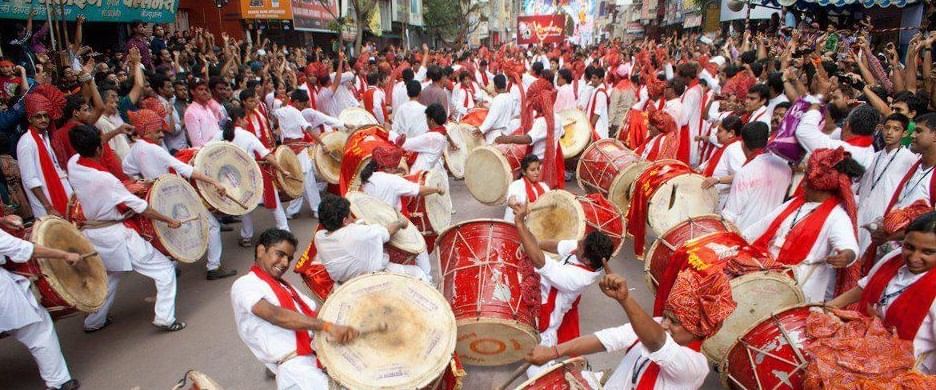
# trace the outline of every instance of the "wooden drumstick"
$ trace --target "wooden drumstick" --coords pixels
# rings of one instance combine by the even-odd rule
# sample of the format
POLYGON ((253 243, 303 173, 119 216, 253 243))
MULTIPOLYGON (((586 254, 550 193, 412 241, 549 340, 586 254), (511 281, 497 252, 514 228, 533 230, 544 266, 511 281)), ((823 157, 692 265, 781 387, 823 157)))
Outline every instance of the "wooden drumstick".
POLYGON ((226 190, 224 196, 239 206, 246 210, 250 209, 240 201, 234 197, 228 192, 226 190))
POLYGON ((97 251, 93 251, 88 253, 87 253, 80 256, 79 260, 85 260, 91 257, 99 255, 97 251))
POLYGON ((531 207, 529 210, 530 213, 537 211, 553 209, 557 207, 557 204, 553 203, 553 204, 542 205, 536 206, 531 207))
POLYGON ((181 222, 179 223, 182 224, 193 222, 198 220, 202 217, 199 215, 197 215, 184 220, 179 221, 181 222))
POLYGON ((359 338, 373 333, 383 333, 389 330, 389 324, 385 322, 380 322, 374 326, 366 328, 362 328, 359 332, 359 338))
POLYGON ((495 388, 497 390, 504 390, 528 369, 531 365, 531 363, 527 362, 518 367, 513 371, 505 383, 495 388))
POLYGON ((297 182, 301 182, 305 181, 301 178, 290 176, 283 175, 283 177, 287 180, 292 180, 297 182))

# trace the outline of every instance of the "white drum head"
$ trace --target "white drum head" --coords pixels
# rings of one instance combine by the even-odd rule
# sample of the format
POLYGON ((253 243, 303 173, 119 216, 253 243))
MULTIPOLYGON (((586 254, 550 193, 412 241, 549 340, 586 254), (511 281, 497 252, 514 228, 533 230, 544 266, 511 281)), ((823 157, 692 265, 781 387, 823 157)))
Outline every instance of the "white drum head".
POLYGON ((693 217, 709 214, 714 214, 718 203, 718 196, 715 188, 704 189, 700 188, 705 177, 697 174, 687 174, 673 177, 659 187, 649 201, 648 208, 648 224, 658 238, 673 227, 693 217))
POLYGON ((434 232, 440 232, 446 229, 451 225, 452 217, 452 203, 448 189, 448 177, 440 171, 433 169, 424 173, 424 185, 429 187, 442 188, 446 189, 446 193, 443 195, 436 194, 426 195, 424 199, 427 216, 430 224, 434 232))
POLYGON ((322 145, 316 144, 313 149, 315 167, 319 175, 327 182, 333 184, 338 184, 340 179, 340 173, 342 152, 348 139, 348 134, 344 132, 329 132, 320 138, 328 150, 335 151, 334 153, 326 153, 322 145))
POLYGON ((262 201, 263 193, 263 181, 260 169, 254 158, 233 143, 221 141, 209 143, 200 149, 194 159, 194 166, 195 170, 219 181, 225 188, 228 196, 222 196, 208 183, 201 181, 195 181, 200 194, 209 205, 224 214, 237 216, 244 215, 252 211, 262 201))
MULTIPOLYGON (((41 276, 61 299, 83 312, 94 312, 102 307, 106 300, 108 274, 100 254, 89 257, 73 266, 63 261, 41 258, 33 258, 40 268, 41 276)), ((38 219, 34 224, 29 238, 31 242, 46 247, 84 255, 96 252, 95 247, 73 224, 61 218, 49 215, 38 219)))
POLYGON ((358 128, 363 126, 372 125, 378 125, 376 118, 369 112, 366 109, 358 107, 353 107, 351 108, 346 108, 339 114, 338 119, 344 123, 348 127, 358 128))
POLYGON ((290 174, 288 179, 277 169, 270 167, 273 173, 280 190, 293 199, 300 197, 304 189, 304 178, 301 165, 297 156, 289 146, 282 145, 275 148, 273 152, 274 158, 281 167, 290 174))
POLYGON ((466 162, 465 173, 466 186, 473 197, 480 202, 487 205, 498 205, 506 201, 506 197, 509 186, 513 180, 513 172, 504 155, 497 149, 491 146, 481 146, 470 153, 466 162))
POLYGON ((209 239, 209 225, 206 219, 209 213, 195 189, 185 180, 175 175, 166 174, 159 177, 153 184, 147 195, 147 200, 150 207, 162 214, 181 221, 187 221, 180 227, 176 229, 169 228, 167 224, 153 220, 152 224, 158 240, 174 259, 184 263, 192 263, 198 261, 206 253, 209 239))
POLYGON ((422 389, 439 377, 449 364, 456 345, 456 320, 448 302, 434 287, 413 277, 397 274, 375 273, 356 277, 335 290, 318 313, 318 319, 354 327, 360 331, 377 328, 382 323, 389 327, 384 331, 365 334, 350 344, 340 345, 330 342, 324 333, 317 334, 314 342, 319 361, 326 367, 329 375, 342 386, 352 389, 422 389))
POLYGON ((588 145, 591 141, 592 137, 592 130, 590 122, 586 114, 578 109, 569 109, 557 113, 557 118, 561 123, 563 130, 563 134, 560 140, 564 159, 569 159, 578 156, 588 145))
POLYGON ((388 244, 408 253, 418 254, 426 250, 425 240, 417 228, 393 207, 379 199, 362 192, 350 191, 345 196, 350 203, 350 210, 353 215, 364 220, 368 224, 374 224, 386 226, 399 220, 404 220, 408 222, 407 226, 392 236, 388 244))
POLYGON ((526 224, 530 231, 539 241, 546 240, 578 240, 584 237, 586 228, 586 223, 584 211, 580 203, 573 194, 563 190, 552 190, 544 194, 529 206, 530 212, 526 220, 526 224))
POLYGON ((624 216, 626 216, 630 207, 630 203, 632 195, 632 190, 634 183, 637 179, 652 163, 648 161, 640 160, 620 171, 611 184, 607 198, 619 208, 624 216))
POLYGON ((451 122, 446 125, 448 134, 454 144, 458 145, 459 149, 454 149, 450 145, 445 148, 443 152, 446 165, 454 178, 461 179, 465 177, 465 166, 468 155, 477 147, 484 145, 484 139, 477 137, 473 134, 473 128, 469 126, 451 122))

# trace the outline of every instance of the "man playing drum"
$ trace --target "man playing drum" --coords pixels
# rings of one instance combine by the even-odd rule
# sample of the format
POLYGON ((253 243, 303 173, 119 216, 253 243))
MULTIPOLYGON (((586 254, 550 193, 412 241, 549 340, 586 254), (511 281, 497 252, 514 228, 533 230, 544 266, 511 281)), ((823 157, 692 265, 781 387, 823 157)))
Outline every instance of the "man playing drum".
POLYGON ((553 110, 557 93, 548 80, 539 79, 533 82, 527 93, 526 106, 523 110, 521 124, 522 132, 509 135, 498 136, 495 140, 496 143, 526 144, 532 146, 530 152, 535 155, 541 160, 542 180, 552 188, 564 188, 564 162, 559 141, 564 131, 560 121, 556 117, 553 110))
MULTIPOLYGON (((538 324, 541 337, 540 346, 551 347, 579 336, 578 306, 582 292, 599 279, 603 265, 613 255, 613 243, 604 233, 596 231, 589 233, 582 241, 568 240, 557 241, 549 240, 538 242, 526 225, 526 219, 531 211, 526 204, 514 205, 515 223, 525 252, 540 276, 541 309, 538 324), (560 261, 547 256, 544 251, 557 254, 560 261)), ((535 377, 542 369, 534 366, 527 370, 528 377, 535 377)))
MULTIPOLYGON (((290 96, 290 104, 276 110, 274 114, 278 121, 281 131, 280 135, 284 144, 297 143, 322 143, 317 134, 313 132, 314 126, 305 119, 302 111, 308 108, 309 96, 305 91, 296 89, 290 96)), ((305 176, 303 196, 309 204, 311 212, 315 214, 321 200, 315 177, 315 169, 308 155, 306 148, 294 148, 305 176)), ((292 217, 300 211, 303 198, 297 198, 291 202, 286 211, 288 217, 292 217)))
MULTIPOLYGON (((154 180, 172 170, 186 178, 205 182, 211 184, 220 194, 225 192, 223 185, 216 180, 208 176, 194 170, 193 166, 182 162, 171 155, 161 146, 164 135, 165 122, 159 115, 150 110, 143 109, 129 113, 130 121, 139 136, 138 140, 131 147, 122 164, 125 173, 130 176, 139 176, 146 180, 154 180)), ((208 215, 207 220, 209 227, 209 239, 207 253, 207 270, 206 279, 215 280, 232 276, 236 274, 236 270, 224 270, 221 266, 222 243, 220 233, 220 222, 212 215, 208 215)))
POLYGON ((485 138, 486 143, 491 144, 499 136, 510 133, 514 130, 511 125, 516 108, 517 101, 507 90, 507 81, 504 75, 499 74, 493 78, 496 93, 491 103, 488 113, 483 122, 478 129, 478 133, 485 138))
POLYGON ((84 325, 85 332, 95 332, 109 325, 111 321, 107 315, 113 303, 122 272, 135 271, 154 280, 156 287, 155 318, 153 324, 162 330, 175 331, 184 329, 186 324, 175 319, 176 276, 173 264, 135 231, 121 223, 125 219, 122 210, 127 208, 148 218, 165 223, 171 228, 181 227, 181 222, 155 211, 142 199, 130 193, 118 179, 108 172, 99 161, 102 151, 100 132, 92 127, 80 125, 70 131, 70 140, 78 155, 70 158, 68 167, 77 198, 80 202, 87 221, 83 233, 93 245, 103 260, 108 272, 107 298, 101 309, 85 318, 84 325))
MULTIPOLYGON (((9 333, 30 350, 39 368, 40 375, 49 389, 75 390, 79 388, 79 382, 71 377, 59 344, 59 340, 48 311, 38 303, 30 287, 29 279, 10 272, 0 266, 0 307, 2 311, 0 318, 0 333, 9 333)), ((4 231, 0 231, 0 265, 5 264, 7 257, 14 262, 23 263, 34 257, 67 262, 72 265, 80 261, 80 255, 40 246, 14 237, 4 231)), ((17 216, 5 216, 0 223, 5 228, 22 229, 22 220, 17 216)))
POLYGON ((306 389, 311 390, 327 389, 329 385, 328 377, 319 368, 312 345, 312 331, 322 335, 326 334, 340 344, 351 342, 359 334, 354 328, 338 325, 317 319, 314 301, 297 290, 282 277, 289 268, 295 252, 297 240, 289 231, 270 229, 261 234, 255 250, 255 262, 250 272, 236 280, 231 288, 231 298, 238 334, 258 360, 276 375, 277 389, 286 390, 306 389))
MULTIPOLYGON (((786 161, 770 152, 765 152, 764 147, 768 144, 769 130, 763 122, 755 121, 743 126, 741 131, 742 149, 747 159, 736 173, 730 179, 730 187, 722 214, 725 219, 734 224, 742 231, 760 220, 783 202, 792 179, 792 172, 786 161)), ((718 183, 723 183, 720 177, 718 183)))
POLYGON ((313 242, 321 262, 325 267, 331 279, 340 284, 357 276, 371 272, 384 271, 408 274, 426 280, 430 277, 417 265, 403 265, 390 262, 388 254, 384 250, 383 245, 389 241, 391 236, 408 225, 409 221, 404 219, 392 223, 388 226, 370 225, 355 221, 350 212, 350 203, 347 199, 327 194, 319 207, 320 220, 325 229, 315 233, 313 242))
POLYGON ((709 372, 708 360, 700 351, 703 341, 717 332, 726 318, 733 312, 736 307, 727 278, 722 272, 713 272, 706 276, 693 270, 685 270, 679 274, 667 300, 663 318, 654 318, 642 309, 635 299, 629 296, 630 290, 623 276, 608 272, 599 284, 603 293, 618 302, 623 308, 629 320, 628 324, 618 327, 605 329, 552 347, 542 345, 535 347, 527 357, 528 362, 540 364, 566 356, 580 356, 597 352, 626 350, 626 354, 605 385, 606 389, 696 389, 700 388, 709 372))

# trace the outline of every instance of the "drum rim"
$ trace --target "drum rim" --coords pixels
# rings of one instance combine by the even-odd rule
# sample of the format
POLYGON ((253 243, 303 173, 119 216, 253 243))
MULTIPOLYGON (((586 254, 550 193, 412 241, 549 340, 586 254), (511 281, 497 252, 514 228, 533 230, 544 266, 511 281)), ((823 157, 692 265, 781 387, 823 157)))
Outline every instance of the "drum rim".
MULTIPOLYGON (((477 218, 475 219, 471 219, 452 224, 447 228, 437 233, 437 237, 436 241, 437 243, 442 240, 449 232, 458 227, 472 223, 486 223, 488 222, 496 224, 501 224, 511 226, 515 228, 514 224, 502 219, 494 218, 477 218)), ((439 249, 438 243, 434 248, 439 249)))
MULTIPOLYGON (((650 260, 652 255, 660 242, 668 235, 685 224, 696 220, 714 218, 719 220, 724 223, 727 223, 728 230, 729 232, 740 233, 735 226, 719 215, 712 213, 692 217, 671 228, 655 239, 651 245, 642 256, 644 267, 645 278, 651 291, 655 296, 657 289, 652 283, 650 272, 650 260)), ((697 237, 700 238, 719 232, 711 232, 697 237)))
MULTIPOLYGON (((531 336, 532 345, 538 345, 541 341, 541 337, 539 332, 534 326, 512 319, 505 319, 493 317, 481 317, 476 315, 459 319, 456 319, 456 330, 460 329, 464 325, 491 325, 508 326, 526 336, 531 336)), ((499 361, 482 364, 469 364, 476 366, 496 366, 513 363, 522 360, 522 357, 516 360, 511 360, 505 363, 499 361)), ((459 356, 477 356, 480 354, 474 353, 459 353, 459 356)), ((506 353, 495 355, 485 355, 495 357, 508 355, 506 353)), ((461 341, 459 336, 456 346, 456 350, 461 341)), ((447 298, 446 302, 451 304, 447 298)))
MULTIPOLYGON (((274 179, 277 185, 279 185, 279 189, 294 199, 302 195, 303 189, 303 185, 298 186, 298 190, 294 193, 287 190, 288 186, 283 184, 286 180, 282 173, 278 170, 272 169, 274 175, 274 179)), ((297 154, 292 151, 292 149, 285 145, 280 145, 273 150, 274 158, 279 162, 281 155, 287 155, 291 154, 296 160, 296 166, 300 165, 297 154)), ((301 166, 298 179, 303 179, 301 172, 301 166)), ((298 173, 296 172, 291 172, 291 174, 298 173)))
MULTIPOLYGON (((499 150, 491 145, 482 145, 471 151, 466 159, 465 166, 466 170, 465 175, 465 184, 473 198, 480 203, 490 206, 498 206, 503 204, 506 200, 510 185, 513 181, 513 170, 506 158, 499 150), (475 153, 480 151, 483 151, 494 155, 499 163, 505 168, 504 171, 509 173, 504 178, 504 190, 497 200, 492 202, 481 201, 474 193, 471 188, 473 187, 468 184, 469 179, 467 173, 468 162, 475 153)), ((486 178, 485 182, 492 181, 495 179, 488 174, 486 178)))
MULTIPOLYGON (((611 258, 615 257, 623 247, 629 235, 627 232, 627 227, 628 225, 626 213, 616 204, 603 194, 599 193, 605 201, 614 208, 615 212, 618 213, 623 229, 620 242, 615 246, 611 258)), ((583 195, 575 195, 576 199, 580 206, 581 206, 583 200, 588 199, 588 193, 583 195)), ((587 230, 589 224, 586 217, 585 225, 587 230)), ((583 213, 584 211, 584 205, 583 207, 583 213)))
MULTIPOLYGON (((205 219, 209 213, 207 207, 205 207, 203 199, 197 190, 187 181, 173 174, 164 174, 154 180, 147 195, 147 203, 151 205, 150 197, 159 183, 164 183, 168 181, 178 181, 188 186, 194 194, 197 201, 195 206, 200 214, 201 227, 202 234, 205 238, 199 250, 200 254, 194 257, 184 256, 180 256, 175 250, 171 249, 165 245, 161 246, 168 252, 170 252, 171 257, 176 260, 183 263, 194 263, 201 259, 207 251, 208 245, 209 239, 210 241, 208 224, 205 219)), ((152 221, 153 229, 158 240, 162 243, 164 239, 161 229, 156 228, 156 221, 152 221)))
MULTIPOLYGON (((659 233, 657 224, 653 222, 655 219, 654 214, 650 212, 653 199, 659 192, 658 190, 663 187, 666 183, 662 183, 664 184, 654 190, 654 192, 647 201, 647 224, 655 233, 659 233)), ((715 212, 718 206, 718 195, 717 190, 714 186, 707 189, 702 189, 702 194, 709 194, 708 198, 713 200, 713 207, 711 211, 707 210, 706 214, 711 214, 715 212)), ((694 172, 690 172, 673 177, 674 179, 680 177, 686 176, 687 177, 696 177, 704 180, 705 176, 694 172)), ((705 197, 701 197, 701 201, 705 201, 705 197)), ((633 187, 631 192, 633 195, 633 187)))
MULTIPOLYGON (((430 227, 435 234, 451 225, 451 214, 452 208, 448 208, 440 212, 432 213, 430 210, 429 203, 425 202, 425 199, 431 196, 451 199, 449 193, 446 191, 446 195, 432 194, 424 196, 422 200, 426 214, 426 219, 429 223, 430 227), (434 214, 444 215, 449 220, 445 227, 441 227, 435 226, 434 220, 437 219, 430 217, 434 214)), ((428 183, 430 177, 439 176, 443 180, 448 180, 447 175, 434 169, 431 169, 426 171, 419 171, 419 182, 422 186, 428 183)), ((452 204, 449 202, 445 204, 452 204)))
MULTIPOLYGON (((784 272, 770 271, 757 271, 734 277, 728 281, 733 290, 735 284, 739 285, 751 282, 758 279, 769 279, 781 283, 790 287, 796 297, 800 302, 792 306, 795 307, 805 304, 805 296, 795 279, 785 274, 784 272)), ((723 357, 717 360, 710 356, 709 349, 705 347, 707 343, 711 338, 706 339, 700 348, 700 351, 712 365, 719 366, 721 363, 738 342, 738 339, 743 337, 750 329, 746 327, 741 336, 737 337, 730 343, 723 357)), ((759 324, 764 320, 771 317, 774 313, 773 311, 758 321, 755 325, 759 324)))
POLYGON ((621 193, 628 202, 626 212, 630 207, 630 202, 633 198, 633 193, 634 185, 641 174, 648 169, 652 162, 647 160, 638 159, 635 163, 620 171, 614 178, 609 186, 608 194, 607 198, 613 202, 615 195, 621 193), (626 188, 621 188, 625 174, 637 169, 639 167, 645 167, 635 177, 633 181, 630 182, 626 188))
MULTIPOLYGON (((337 170, 323 169, 319 161, 326 158, 331 158, 331 156, 326 155, 322 150, 322 146, 316 142, 312 149, 314 157, 312 160, 317 172, 324 180, 330 184, 338 184, 340 180, 340 160, 338 161, 339 165, 337 170)), ((350 134, 339 131, 333 131, 322 136, 323 143, 327 137, 343 137, 346 144, 350 134)), ((341 156, 343 156, 343 147, 341 156)))
POLYGON ((368 116, 365 118, 373 123, 365 124, 363 126, 374 125, 379 125, 376 118, 370 112, 363 108, 359 107, 350 107, 343 109, 339 114, 337 118, 343 122, 349 122, 345 116, 350 115, 361 115, 365 114, 368 116))
MULTIPOLYGON (((211 185, 202 181, 196 181, 195 186, 199 196, 213 208, 221 213, 234 216, 240 216, 245 215, 253 211, 262 200, 263 194, 262 178, 254 197, 243 203, 249 208, 245 210, 238 205, 229 205, 225 203, 220 207, 207 197, 201 193, 205 192, 207 193, 214 190, 207 188, 211 185), (237 212, 231 213, 234 209, 237 212)), ((197 153, 191 161, 191 165, 197 170, 201 159, 208 155, 211 148, 229 148, 236 153, 243 153, 246 159, 248 165, 247 169, 256 171, 258 179, 262 177, 259 166, 253 157, 248 155, 245 151, 233 143, 226 141, 215 141, 207 144, 200 148, 197 153)))
POLYGON ((531 378, 529 378, 516 387, 515 390, 523 390, 537 381, 550 374, 560 368, 568 366, 576 366, 581 370, 587 369, 588 361, 582 356, 577 356, 566 359, 559 363, 548 367, 543 371, 537 375, 531 378))
MULTIPOLYGON (((372 272, 357 276, 334 288, 329 298, 336 296, 356 283, 366 279, 377 277, 385 277, 407 279, 401 283, 407 285, 421 283, 430 294, 437 296, 439 302, 444 302, 447 309, 441 312, 447 314, 446 319, 450 319, 451 331, 446 350, 451 349, 450 356, 456 351, 458 343, 457 321, 447 298, 440 291, 430 284, 410 275, 388 272, 372 272)), ((437 372, 433 377, 419 379, 416 387, 411 384, 402 385, 395 388, 404 389, 421 388, 432 383, 436 379, 442 375, 451 362, 451 358, 443 359, 431 366, 431 370, 427 369, 426 372, 437 372)), ((344 386, 349 383, 344 374, 332 368, 328 375, 335 382, 344 386)), ((314 337, 313 343, 316 351, 323 351, 324 343, 328 340, 324 337, 314 337)), ((327 368, 332 362, 326 354, 318 354, 318 360, 327 368)), ((317 313, 325 313, 331 302, 338 302, 334 299, 324 300, 317 313)), ((390 390, 394 387, 385 387, 390 390)))
MULTIPOLYGON (((584 153, 584 152, 592 142, 592 136, 590 133, 580 137, 575 137, 572 139, 577 141, 580 139, 585 142, 577 142, 573 143, 573 146, 580 143, 582 144, 577 153, 569 155, 566 154, 566 148, 563 146, 563 158, 567 160, 577 157, 584 153)), ((585 119, 585 113, 577 108, 570 108, 559 112, 555 115, 561 118, 566 115, 582 115, 581 119, 585 119)), ((593 130, 591 124, 588 123, 590 130, 593 130)))
MULTIPOLYGON (((448 145, 443 150, 443 158, 449 173, 450 172, 455 179, 464 179, 464 174, 465 164, 467 161, 467 157, 475 148, 465 152, 465 157, 460 172, 455 172, 452 168, 451 162, 453 158, 448 145)), ((458 127, 459 138, 463 137, 466 130, 463 130, 464 127, 474 127, 472 126, 454 122, 447 123, 458 127)), ((464 147, 467 143, 463 142, 459 147, 464 147)), ((447 130, 450 134, 453 131, 447 128, 447 130)))
MULTIPOLYGON (((593 187, 593 186, 585 184, 581 178, 582 177, 581 173, 584 160, 580 158, 576 164, 575 176, 579 187, 587 192, 604 192, 603 189, 593 187), (593 188, 595 191, 589 191, 588 188, 593 188)), ((608 143, 615 143, 620 144, 621 148, 629 151, 632 153, 626 146, 617 139, 609 138, 600 139, 589 144, 580 152, 579 156, 583 156, 593 147, 597 148, 597 145, 608 143)), ((614 182, 620 174, 620 171, 612 181, 612 188, 614 182)), ((642 161, 638 156, 637 161, 642 161)), ((608 193, 610 193, 610 189, 609 187, 608 193)))
POLYGON ((740 340, 744 338, 757 327, 767 320, 778 316, 786 312, 801 309, 810 309, 813 307, 823 307, 822 303, 803 303, 803 304, 787 307, 776 311, 765 317, 760 321, 752 325, 739 335, 727 350, 725 357, 718 365, 719 369, 719 376, 724 387, 729 388, 730 379, 728 370, 730 359, 726 359, 736 347, 741 344, 740 340))
MULTIPOLYGON (((90 313, 98 310, 104 305, 106 298, 102 299, 100 305, 96 306, 90 306, 78 301, 72 293, 56 278, 51 277, 54 273, 48 263, 48 258, 33 257, 45 281, 56 294, 73 308, 81 312, 90 313)), ((75 230, 75 234, 87 243, 89 248, 96 250, 93 244, 77 228, 74 224, 62 218, 52 215, 47 215, 42 217, 36 218, 30 236, 30 241, 45 246, 45 242, 40 244, 38 235, 41 226, 50 223, 63 223, 75 230)), ((106 268, 99 253, 84 260, 87 261, 93 261, 96 259, 103 271, 103 280, 106 284, 108 279, 106 268)))
POLYGON ((345 199, 348 199, 350 206, 349 206, 351 214, 357 218, 366 219, 354 211, 356 209, 360 210, 360 208, 356 208, 350 198, 352 196, 358 197, 363 196, 371 199, 385 205, 396 214, 398 218, 406 219, 408 225, 391 236, 389 241, 383 244, 389 245, 404 252, 411 254, 416 255, 427 250, 427 246, 423 237, 419 230, 409 219, 402 215, 402 213, 392 206, 375 197, 361 191, 348 191, 345 195, 345 199), (409 248, 404 249, 394 243, 393 237, 402 233, 412 236, 414 243, 418 242, 419 244, 409 248), (420 239, 416 240, 417 236, 420 239))
MULTIPOLYGON (((578 196, 570 192, 563 189, 553 189, 545 193, 530 205, 531 207, 541 200, 549 196, 555 196, 565 200, 572 204, 578 217, 578 222, 576 223, 577 233, 575 238, 571 239, 572 240, 581 241, 586 235, 586 231, 588 226, 585 213, 578 196)), ((528 217, 525 224, 529 230, 530 217, 528 217)), ((624 240, 622 240, 622 247, 624 240)))

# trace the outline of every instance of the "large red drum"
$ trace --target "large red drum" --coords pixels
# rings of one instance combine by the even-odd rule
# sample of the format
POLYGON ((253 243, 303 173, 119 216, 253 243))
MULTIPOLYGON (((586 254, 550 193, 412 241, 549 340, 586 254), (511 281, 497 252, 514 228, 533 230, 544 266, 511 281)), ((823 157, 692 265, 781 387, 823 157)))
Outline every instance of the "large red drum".
POLYGON ((584 196, 577 196, 563 190, 554 190, 541 195, 531 206, 530 215, 526 218, 526 223, 530 230, 538 240, 581 240, 587 235, 594 231, 602 232, 611 239, 614 246, 614 255, 618 252, 623 245, 626 229, 624 218, 618 208, 599 193, 595 193, 584 196))
POLYGON ((378 126, 373 126, 358 130, 349 136, 345 145, 341 163, 339 183, 342 195, 348 191, 357 190, 360 186, 360 181, 359 174, 371 159, 373 150, 381 146, 394 146, 388 139, 388 135, 385 129, 378 126))
POLYGON ((739 338, 729 350, 720 367, 721 378, 725 387, 735 389, 802 389, 807 360, 804 345, 812 341, 806 332, 807 320, 813 305, 801 305, 777 312, 753 326, 739 338))
POLYGON ((488 109, 482 108, 476 108, 471 110, 464 116, 463 116, 459 122, 460 124, 472 126, 476 128, 481 126, 488 114, 488 109))
POLYGON ((539 342, 539 333, 536 328, 536 319, 539 314, 540 281, 529 259, 523 251, 519 235, 514 225, 502 220, 482 219, 462 222, 440 233, 437 243, 442 278, 441 283, 442 292, 451 305, 457 321, 458 339, 456 351, 467 365, 496 366, 519 361, 539 342))
POLYGON ((582 152, 576 167, 576 176, 580 187, 588 192, 599 192, 618 207, 625 215, 630 205, 630 196, 631 186, 638 176, 649 164, 618 141, 613 139, 602 139, 591 144, 582 152))
POLYGON ((703 215, 697 217, 693 217, 675 226, 656 239, 647 251, 645 257, 645 270, 648 285, 651 291, 655 293, 663 277, 672 255, 688 241, 711 233, 737 231, 733 225, 717 215, 703 215))
POLYGON ((587 370, 588 364, 584 358, 580 357, 575 357, 553 366, 549 367, 547 370, 519 385, 515 390, 577 390, 592 389, 590 382, 586 380, 584 372, 587 370))
POLYGON ((489 205, 498 205, 505 202, 510 184, 519 176, 521 163, 528 151, 528 145, 504 144, 497 144, 478 147, 471 152, 465 163, 465 183, 472 196, 480 202, 489 205))
MULTIPOLYGON (((402 197, 403 214, 416 226, 425 239, 427 247, 427 252, 432 252, 438 233, 446 229, 451 225, 452 203, 448 191, 445 195, 433 194, 424 196, 402 197)), ((435 170, 420 171, 412 175, 405 176, 407 180, 426 187, 447 188, 447 176, 443 172, 435 170)))

